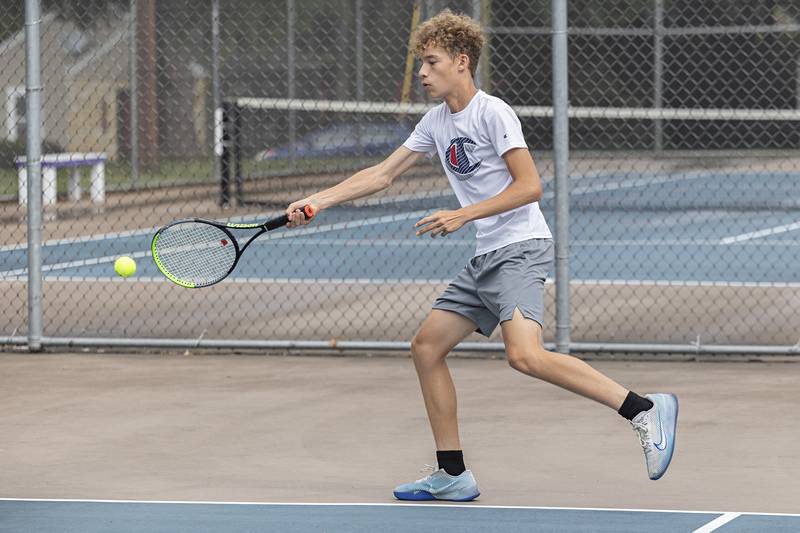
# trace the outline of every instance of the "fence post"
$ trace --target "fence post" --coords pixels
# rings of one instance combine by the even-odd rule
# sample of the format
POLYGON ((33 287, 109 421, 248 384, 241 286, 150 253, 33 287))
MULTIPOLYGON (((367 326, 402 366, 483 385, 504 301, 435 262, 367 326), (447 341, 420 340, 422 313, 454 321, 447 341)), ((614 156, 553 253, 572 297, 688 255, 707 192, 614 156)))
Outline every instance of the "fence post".
MULTIPOLYGON (((364 49, 363 14, 364 4, 363 0, 355 0, 355 49, 356 71, 356 101, 364 101, 364 60, 363 53, 364 49)), ((356 131, 357 153, 359 156, 363 155, 362 136, 362 117, 357 114, 356 123, 356 131)))
POLYGON ((130 0, 129 8, 130 12, 129 37, 129 114, 130 170, 130 182, 131 188, 136 188, 138 184, 139 174, 138 110, 137 64, 137 40, 136 36, 137 28, 136 24, 137 16, 137 0, 130 0))
POLYGON ((223 155, 223 114, 220 89, 219 58, 220 39, 219 32, 219 0, 211 0, 211 46, 212 56, 211 60, 212 82, 213 136, 213 182, 222 184, 222 191, 220 203, 223 207, 230 201, 225 190, 225 185, 222 181, 222 163, 221 159, 223 155))
MULTIPOLYGON (((484 24, 482 18, 481 0, 472 0, 471 5, 471 17, 479 23, 483 28, 484 24)), ((479 60, 475 70, 474 83, 475 81, 476 88, 481 89, 481 80, 482 70, 480 60, 479 60)))
POLYGON ((43 326, 42 321, 42 269, 41 246, 42 218, 41 141, 41 101, 40 38, 41 10, 40 0, 25 0, 26 69, 26 112, 27 134, 26 142, 28 239, 28 351, 40 351, 42 347, 43 326))
POLYGON ((553 139, 556 211, 555 259, 556 277, 556 350, 563 353, 569 353, 570 343, 569 219, 569 195, 568 168, 569 146, 568 117, 568 52, 567 29, 567 0, 552 0, 552 35, 553 105, 554 109, 553 128, 553 139))
POLYGON ((221 132, 219 161, 220 171, 220 196, 219 205, 225 209, 230 206, 230 188, 232 168, 231 154, 232 148, 232 126, 231 122, 232 116, 231 109, 233 104, 223 101, 220 105, 219 119, 221 132))
MULTIPOLYGON (((663 0, 655 0, 654 19, 654 107, 660 110, 663 106, 663 41, 664 37, 663 16, 663 0)), ((657 118, 654 122, 654 145, 656 152, 660 153, 663 149, 663 119, 657 118)))
MULTIPOLYGON (((288 89, 288 98, 293 100, 296 96, 295 77, 295 25, 296 15, 295 0, 287 0, 287 57, 288 71, 287 75, 288 89)), ((296 111, 290 109, 289 114, 289 130, 290 152, 290 168, 294 170, 296 159, 296 111)))

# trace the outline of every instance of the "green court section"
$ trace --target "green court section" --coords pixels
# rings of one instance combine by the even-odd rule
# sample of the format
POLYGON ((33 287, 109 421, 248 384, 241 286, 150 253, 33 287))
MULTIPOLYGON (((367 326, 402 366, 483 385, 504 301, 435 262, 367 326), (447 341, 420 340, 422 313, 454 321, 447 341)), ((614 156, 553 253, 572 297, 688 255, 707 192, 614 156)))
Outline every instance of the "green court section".
MULTIPOLYGON (((358 531, 377 533, 397 533, 413 531, 505 533, 558 532, 663 532, 692 531, 717 518, 719 514, 670 512, 480 507, 476 506, 409 505, 321 505, 162 503, 134 502, 0 501, 0 532, 121 533, 126 532, 173 533, 180 532, 205 533, 224 531, 230 533, 265 531, 304 533, 347 533, 358 531)), ((784 518, 781 523, 800 528, 800 519, 784 518)))

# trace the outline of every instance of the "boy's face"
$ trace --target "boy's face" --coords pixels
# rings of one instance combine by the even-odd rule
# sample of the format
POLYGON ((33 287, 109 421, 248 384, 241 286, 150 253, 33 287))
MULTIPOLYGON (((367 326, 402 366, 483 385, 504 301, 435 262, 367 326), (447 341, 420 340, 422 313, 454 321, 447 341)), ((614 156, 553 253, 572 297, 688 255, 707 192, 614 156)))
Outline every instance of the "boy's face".
POLYGON ((433 98, 444 98, 450 94, 455 86, 461 82, 464 75, 470 76, 467 56, 462 54, 452 58, 446 50, 440 47, 428 45, 422 55, 422 64, 418 74, 423 86, 429 96, 433 98))

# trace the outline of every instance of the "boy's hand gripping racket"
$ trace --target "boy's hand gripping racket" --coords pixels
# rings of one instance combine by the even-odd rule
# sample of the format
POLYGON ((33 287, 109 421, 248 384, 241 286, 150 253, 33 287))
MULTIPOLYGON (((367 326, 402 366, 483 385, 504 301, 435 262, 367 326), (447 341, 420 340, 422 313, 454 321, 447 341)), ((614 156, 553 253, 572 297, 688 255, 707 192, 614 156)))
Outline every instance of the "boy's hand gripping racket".
MULTIPOLYGON (((206 287, 222 281, 233 271, 246 248, 258 237, 264 233, 284 226, 289 222, 288 215, 285 214, 262 223, 227 223, 195 218, 175 221, 157 231, 152 240, 151 249, 154 261, 160 271, 171 281, 183 287, 192 288, 206 287), (241 247, 230 229, 256 231, 241 247)), ((315 212, 309 204, 301 208, 307 219, 313 218, 315 212)))

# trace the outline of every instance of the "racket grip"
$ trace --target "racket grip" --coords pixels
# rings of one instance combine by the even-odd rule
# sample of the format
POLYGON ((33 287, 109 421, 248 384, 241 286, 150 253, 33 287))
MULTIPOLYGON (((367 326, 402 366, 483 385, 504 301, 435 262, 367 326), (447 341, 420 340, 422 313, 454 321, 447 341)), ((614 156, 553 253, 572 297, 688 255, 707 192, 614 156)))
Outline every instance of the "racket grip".
MULTIPOLYGON (((289 221, 288 215, 284 214, 284 215, 275 218, 266 222, 265 226, 267 230, 273 230, 285 226, 289 221)), ((298 209, 302 211, 308 220, 312 219, 315 216, 315 212, 312 206, 308 205, 303 206, 305 207, 298 209)))

